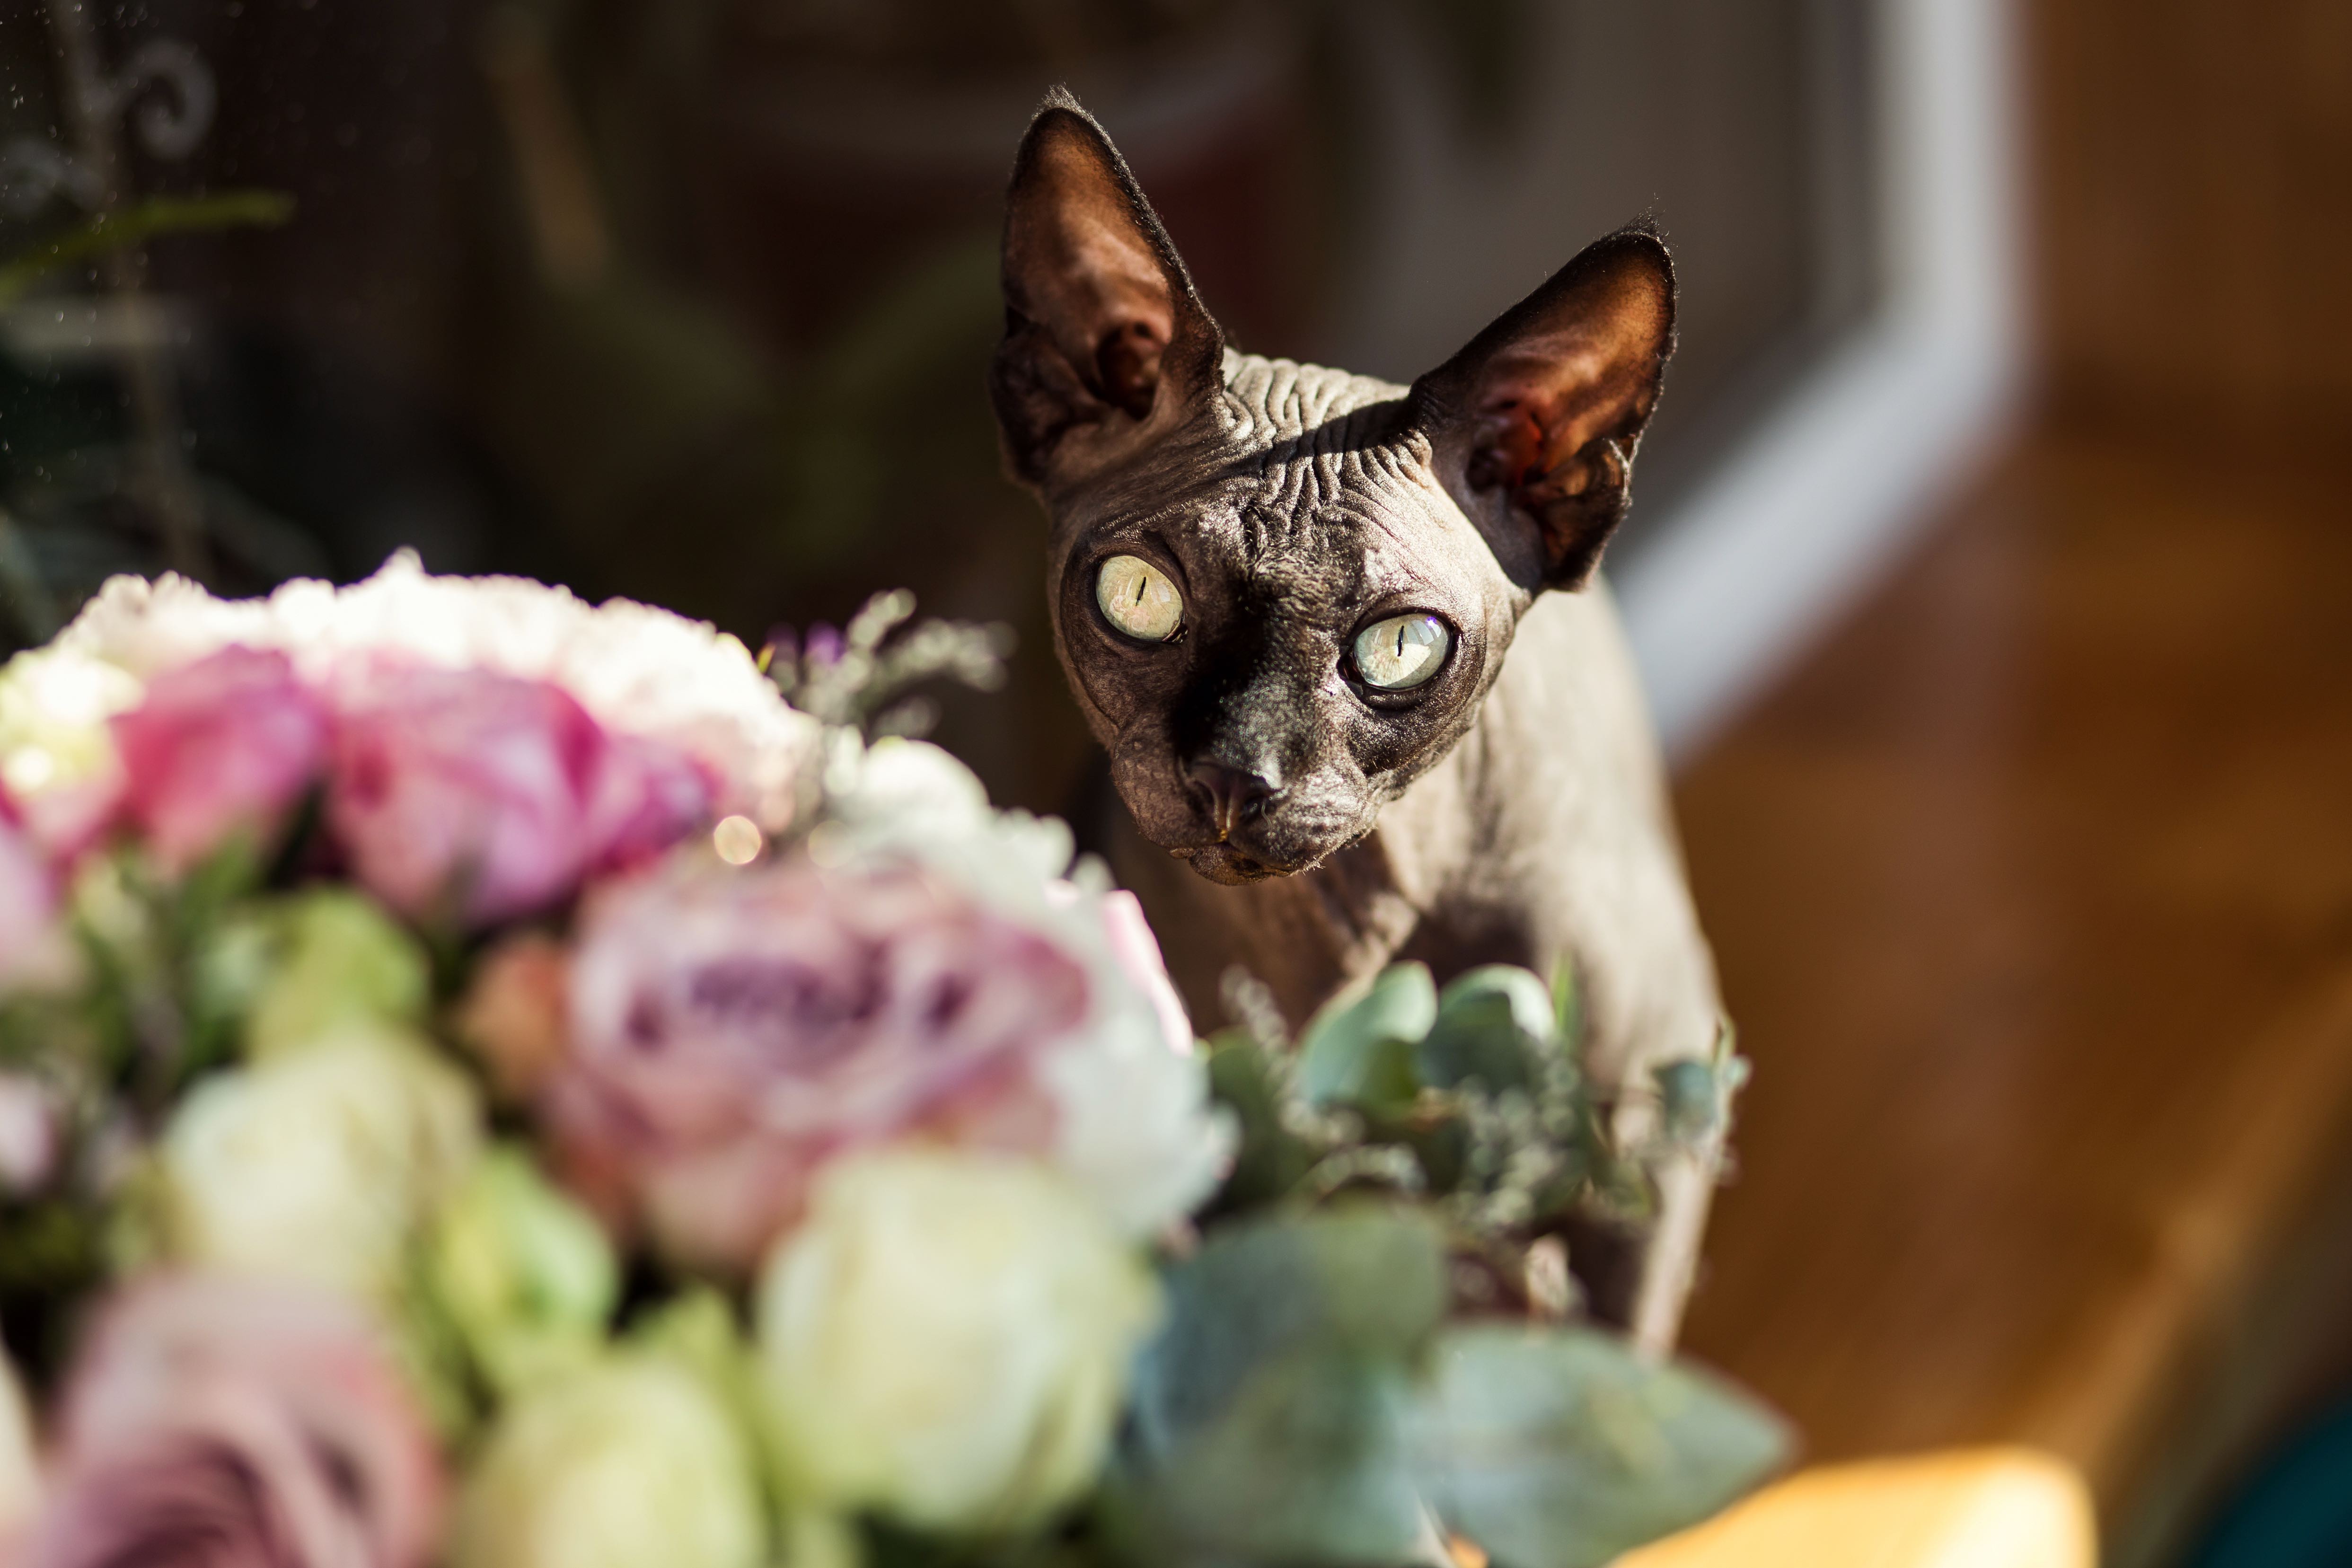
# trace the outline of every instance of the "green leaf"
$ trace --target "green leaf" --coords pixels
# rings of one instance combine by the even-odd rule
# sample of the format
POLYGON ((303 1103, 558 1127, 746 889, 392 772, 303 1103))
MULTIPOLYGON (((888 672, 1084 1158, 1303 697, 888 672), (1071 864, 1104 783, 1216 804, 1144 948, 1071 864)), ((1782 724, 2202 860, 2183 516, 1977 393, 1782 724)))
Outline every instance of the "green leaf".
POLYGON ((257 1059, 307 1047, 347 1028, 375 1024, 412 1024, 424 1019, 431 993, 427 958, 416 941, 367 897, 343 888, 322 888, 289 897, 270 911, 280 947, 276 968, 255 997, 246 1025, 246 1050, 257 1059))
POLYGON ((1648 1365, 1617 1337, 1589 1329, 1532 1330, 1499 1322, 1457 1326, 1443 1336, 1433 1355, 1432 1377, 1412 1415, 1415 1468, 1423 1491, 1447 1528, 1482 1547, 1503 1568, 1596 1568, 1628 1550, 1710 1517, 1782 1467, 1792 1448, 1786 1425, 1758 1402, 1690 1363, 1648 1365))
POLYGON ((1313 1104, 1349 1103, 1381 1108, 1409 1104, 1419 1089, 1412 1051, 1435 1022, 1438 1009, 1434 985, 1427 967, 1416 963, 1394 965, 1383 972, 1360 998, 1327 1007, 1310 1022, 1301 1043, 1298 1081, 1301 1093, 1313 1104))
POLYGON ((1419 1513, 1405 1459, 1411 1369, 1442 1318, 1447 1295, 1441 1233, 1421 1215, 1367 1205, 1229 1225, 1213 1231, 1201 1251, 1169 1274, 1170 1321, 1139 1363, 1129 1431, 1108 1505, 1118 1528, 1148 1555, 1188 1562, 1216 1557, 1324 1563, 1398 1561, 1410 1544, 1419 1513))
POLYGON ((1110 1504, 1117 1531, 1148 1560, 1187 1564, 1210 1562, 1356 1564, 1403 1563, 1411 1552, 1422 1521, 1407 1444, 1410 1386, 1406 1369, 1389 1360, 1329 1347, 1296 1351, 1264 1366, 1244 1384, 1216 1425, 1153 1469, 1146 1485, 1115 1484, 1110 1504))
POLYGON ((1555 1021, 1554 1033, 1563 1048, 1573 1055, 1580 1051, 1584 1032, 1584 999, 1574 963, 1563 956, 1555 966, 1552 985, 1555 1021))
POLYGON ((1283 1088, 1265 1048, 1244 1031, 1228 1029, 1211 1041, 1208 1068, 1212 1091, 1216 1100, 1234 1112, 1241 1135, 1234 1163, 1220 1194, 1217 1208, 1244 1211, 1273 1202, 1289 1193, 1313 1163, 1313 1151, 1283 1126, 1281 1109, 1283 1088))
POLYGON ((1715 1066, 1706 1061, 1686 1058, 1659 1065, 1653 1073, 1659 1090, 1664 1131, 1668 1139, 1680 1143, 1696 1144, 1712 1134, 1724 1120, 1726 1100, 1715 1066))
POLYGON ((1165 1448, 1213 1420, 1255 1369, 1297 1349, 1333 1345, 1403 1361, 1413 1355, 1440 1321, 1446 1302, 1443 1237, 1433 1223, 1417 1213, 1362 1203, 1302 1215, 1251 1219, 1214 1227, 1199 1252, 1169 1273, 1169 1321, 1139 1364, 1134 1404, 1138 1434, 1150 1447, 1165 1448))
POLYGON ((1490 965, 1473 970, 1451 981, 1439 999, 1435 1021, 1420 1046, 1415 1059, 1420 1081, 1435 1088, 1452 1088, 1475 1080, 1492 1091, 1528 1087, 1538 1054, 1551 1048, 1555 1020, 1553 999, 1546 985, 1530 972, 1509 965, 1490 965))

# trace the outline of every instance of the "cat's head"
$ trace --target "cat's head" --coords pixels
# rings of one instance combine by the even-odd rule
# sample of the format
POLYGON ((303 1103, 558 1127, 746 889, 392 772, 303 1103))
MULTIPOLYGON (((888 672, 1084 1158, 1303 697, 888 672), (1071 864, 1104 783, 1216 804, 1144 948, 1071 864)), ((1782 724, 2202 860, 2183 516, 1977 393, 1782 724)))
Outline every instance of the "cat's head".
POLYGON ((1230 352, 1147 201, 1100 126, 1058 92, 1031 124, 1011 180, 1003 251, 1006 327, 990 382, 1009 469, 1040 496, 1051 519, 1048 587, 1058 655, 1143 834, 1221 883, 1307 869, 1372 829, 1381 805, 1443 758, 1470 726, 1535 595, 1585 585, 1625 508, 1635 451, 1674 343, 1675 286, 1665 247, 1646 226, 1603 237, 1412 387, 1230 352))

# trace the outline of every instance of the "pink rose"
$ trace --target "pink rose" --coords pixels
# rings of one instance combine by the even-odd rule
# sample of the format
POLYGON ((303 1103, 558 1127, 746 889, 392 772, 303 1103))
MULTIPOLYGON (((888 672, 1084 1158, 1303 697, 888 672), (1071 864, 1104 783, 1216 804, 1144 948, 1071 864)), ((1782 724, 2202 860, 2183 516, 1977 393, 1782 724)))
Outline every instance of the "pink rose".
POLYGON ((165 866, 183 869, 241 828, 268 834, 315 775, 326 750, 329 719, 322 701, 297 678, 290 661, 282 652, 232 646, 155 678, 139 706, 110 721, 126 777, 122 808, 165 866))
POLYGON ((223 1568, 420 1568, 437 1546, 444 1488, 436 1451, 419 1413, 361 1309, 338 1298, 229 1276, 183 1275, 139 1283, 108 1307, 80 1353, 64 1397, 50 1499, 21 1559, 26 1568, 123 1568, 148 1563, 199 1563, 223 1568))
POLYGON ((631 735, 610 735, 587 811, 593 870, 621 868, 644 863, 700 827, 710 815, 713 790, 709 775, 688 754, 658 742, 631 735))
POLYGON ((919 1129, 967 1142, 1040 1149, 1055 1131, 1051 1105, 1030 1068, 1087 1015, 1087 984, 1080 964, 1040 936, 908 869, 825 869, 797 858, 742 869, 678 866, 602 889, 585 905, 578 930, 568 993, 569 1050, 541 1095, 564 1169, 578 1190, 616 1219, 643 1223, 679 1262, 744 1270, 795 1216, 814 1168, 843 1150, 919 1129))
POLYGON ((359 880, 394 908, 419 916, 453 910, 478 925, 523 914, 562 900, 591 871, 646 858, 695 828, 708 813, 709 784, 692 762, 654 742, 609 736, 571 695, 551 684, 487 671, 380 664, 354 676, 339 694, 328 819, 359 880))

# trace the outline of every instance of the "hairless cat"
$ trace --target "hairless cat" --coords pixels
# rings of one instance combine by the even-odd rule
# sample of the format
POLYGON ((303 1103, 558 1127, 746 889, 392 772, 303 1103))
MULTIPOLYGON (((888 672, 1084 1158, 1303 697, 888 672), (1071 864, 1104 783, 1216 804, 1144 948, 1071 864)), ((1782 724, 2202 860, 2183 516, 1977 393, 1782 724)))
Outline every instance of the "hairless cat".
MULTIPOLYGON (((1589 1069, 1615 1093, 1621 1131, 1636 1136, 1657 1112, 1652 1068, 1711 1052, 1720 1019, 1713 967, 1684 881, 1655 744, 1619 624, 1595 568, 1626 507, 1634 456, 1674 344, 1675 281, 1664 243, 1643 225, 1601 238, 1412 387, 1231 350, 1127 165, 1098 124, 1058 89, 1030 125, 1012 178, 1002 260, 1007 325, 989 378, 1009 470, 1039 497, 1051 521, 1047 586, 1058 654, 1128 811, 1104 828, 1113 872, 1142 899, 1196 1019, 1221 1016, 1220 979, 1235 964, 1262 979, 1292 1023, 1395 960, 1423 959, 1441 980, 1479 963, 1572 964, 1585 995, 1589 1069)), ((1578 1262, 1599 1307, 1654 1349, 1672 1342, 1687 1291, 1717 1159, 1712 1144, 1659 1158, 1660 1219, 1612 1268, 1578 1262)))

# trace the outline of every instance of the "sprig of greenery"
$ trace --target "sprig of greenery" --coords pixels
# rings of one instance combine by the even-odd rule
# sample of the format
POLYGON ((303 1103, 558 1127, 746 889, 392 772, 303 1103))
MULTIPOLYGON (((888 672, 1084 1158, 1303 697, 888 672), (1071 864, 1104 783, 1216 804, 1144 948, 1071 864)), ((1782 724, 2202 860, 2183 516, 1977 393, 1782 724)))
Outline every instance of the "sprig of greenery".
POLYGON ((1323 1010, 1294 1044, 1267 988, 1238 970, 1225 979, 1226 1013, 1241 1022, 1210 1042, 1213 1087, 1242 1125, 1242 1147, 1214 1214, 1312 1209, 1347 1194, 1378 1193, 1429 1206, 1456 1254, 1513 1281, 1524 1274, 1527 1247, 1580 1217, 1623 1224, 1647 1216, 1655 1200, 1648 1168, 1662 1147, 1716 1137, 1746 1068, 1725 1034, 1711 1059, 1671 1063, 1658 1069, 1655 1144, 1625 1148, 1613 1128, 1615 1103, 1581 1071, 1582 1001, 1570 973, 1548 987, 1528 972, 1498 966, 1469 973, 1439 994, 1421 965, 1397 965, 1356 996, 1323 1010))
POLYGON ((908 688, 928 680, 947 679, 983 691, 1001 688, 1013 639, 1010 627, 932 618, 911 624, 915 597, 903 589, 870 597, 841 633, 820 625, 800 639, 786 632, 771 640, 761 655, 762 666, 792 704, 826 724, 854 727, 869 738, 927 733, 938 718, 936 705, 921 696, 903 696, 908 688))

